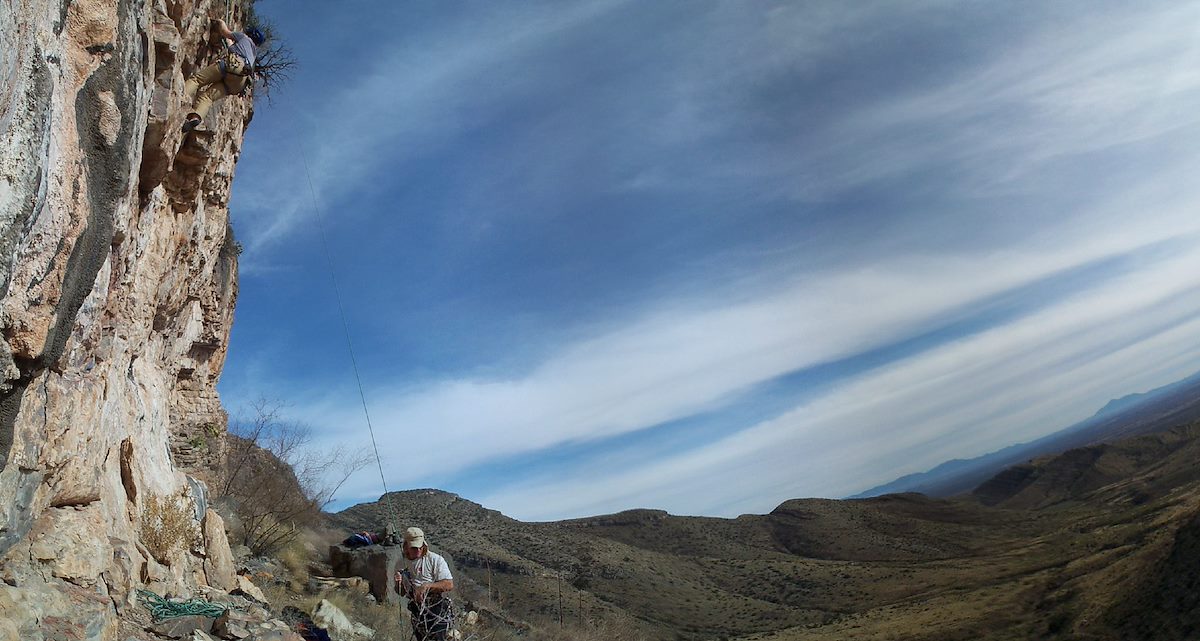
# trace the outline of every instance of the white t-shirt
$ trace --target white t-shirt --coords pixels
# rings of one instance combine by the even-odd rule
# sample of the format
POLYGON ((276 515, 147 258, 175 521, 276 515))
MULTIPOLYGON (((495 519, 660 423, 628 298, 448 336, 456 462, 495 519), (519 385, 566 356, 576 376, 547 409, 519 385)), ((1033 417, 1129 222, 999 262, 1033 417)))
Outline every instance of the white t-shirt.
POLYGON ((425 555, 413 561, 404 558, 406 567, 411 575, 414 587, 443 580, 453 580, 448 564, 442 556, 431 551, 427 551, 425 555))
POLYGON ((251 67, 255 64, 256 56, 256 48, 250 37, 243 33, 235 32, 232 37, 233 44, 229 47, 236 53, 251 67))

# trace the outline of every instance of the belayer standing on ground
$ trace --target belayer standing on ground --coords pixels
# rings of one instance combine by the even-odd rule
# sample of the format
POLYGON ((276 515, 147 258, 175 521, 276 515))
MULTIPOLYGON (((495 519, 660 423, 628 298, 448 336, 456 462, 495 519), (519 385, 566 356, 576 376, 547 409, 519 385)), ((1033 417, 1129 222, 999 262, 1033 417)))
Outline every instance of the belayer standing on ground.
POLYGON ((213 19, 213 26, 227 49, 218 61, 193 73, 185 84, 184 97, 186 102, 192 103, 192 110, 184 121, 183 132, 189 132, 201 123, 215 101, 228 95, 240 95, 247 88, 253 74, 257 48, 267 40, 262 31, 254 27, 248 28, 242 33, 233 32, 222 19, 213 19))
POLYGON ((395 575, 396 588, 400 595, 409 599, 408 607, 412 615, 412 627, 416 641, 445 641, 453 618, 451 599, 445 594, 453 590, 453 580, 447 563, 442 556, 429 551, 423 531, 415 527, 408 527, 404 534, 404 561, 397 564, 395 575))

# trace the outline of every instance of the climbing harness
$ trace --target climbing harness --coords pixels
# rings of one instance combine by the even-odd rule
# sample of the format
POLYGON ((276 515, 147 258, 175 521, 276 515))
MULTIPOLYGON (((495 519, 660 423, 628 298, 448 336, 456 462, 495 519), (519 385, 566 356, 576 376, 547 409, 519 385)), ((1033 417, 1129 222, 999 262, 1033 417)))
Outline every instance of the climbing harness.
POLYGON ((303 145, 298 140, 296 144, 300 152, 314 212, 318 222, 324 255, 328 268, 342 324, 354 375, 371 440, 384 493, 381 499, 385 510, 386 522, 389 532, 398 531, 396 514, 389 498, 389 492, 378 448, 352 343, 348 322, 340 293, 325 227, 325 220, 318 202, 313 185, 310 171, 303 145))
MULTIPOLYGON (((245 93, 245 87, 251 84, 255 72, 253 66, 248 63, 238 54, 230 48, 225 57, 218 61, 218 65, 222 73, 222 80, 227 75, 232 75, 249 79, 243 87, 242 93, 245 93)), ((226 45, 228 49, 228 43, 226 45)))
POLYGON ((169 601, 150 591, 138 588, 137 593, 142 605, 148 609, 155 622, 170 618, 198 615, 216 618, 221 616, 231 607, 226 605, 214 603, 200 599, 178 602, 169 601))

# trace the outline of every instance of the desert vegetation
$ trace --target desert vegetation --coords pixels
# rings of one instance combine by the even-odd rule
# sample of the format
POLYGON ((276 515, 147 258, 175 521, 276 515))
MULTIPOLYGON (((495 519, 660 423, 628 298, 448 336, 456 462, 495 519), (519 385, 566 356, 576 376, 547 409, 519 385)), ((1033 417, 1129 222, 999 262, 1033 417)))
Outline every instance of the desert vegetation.
POLYGON ((250 414, 233 422, 230 427, 228 454, 219 493, 231 506, 239 526, 239 540, 255 554, 270 554, 278 551, 297 539, 307 529, 324 523, 323 509, 333 498, 346 479, 371 461, 367 454, 353 452, 349 446, 341 443, 328 448, 312 448, 312 433, 305 425, 282 420, 278 405, 266 400, 255 401, 250 414))
POLYGON ((176 552, 194 547, 201 536, 193 513, 192 502, 181 496, 170 496, 148 495, 141 514, 141 539, 149 552, 161 563, 168 564, 172 555, 176 552))

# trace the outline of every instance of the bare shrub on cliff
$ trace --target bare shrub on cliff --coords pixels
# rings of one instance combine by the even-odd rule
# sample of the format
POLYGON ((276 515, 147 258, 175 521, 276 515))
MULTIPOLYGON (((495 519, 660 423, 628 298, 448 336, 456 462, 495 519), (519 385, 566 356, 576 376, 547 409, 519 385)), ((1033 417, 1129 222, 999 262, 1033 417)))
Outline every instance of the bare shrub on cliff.
POLYGON ((200 534, 190 502, 180 496, 165 496, 149 495, 142 511, 140 532, 142 541, 153 557, 161 563, 167 564, 172 553, 177 549, 188 549, 199 543, 200 534))
POLYGON ((255 67, 256 89, 260 89, 263 96, 271 103, 271 92, 291 80, 291 74, 298 62, 288 45, 277 43, 270 43, 256 56, 255 67))
POLYGON ((254 26, 261 30, 266 36, 266 43, 256 51, 255 70, 255 94, 264 96, 270 102, 272 92, 288 82, 294 69, 298 65, 298 61, 291 49, 280 38, 277 30, 270 20, 257 12, 254 1, 241 2, 241 20, 247 27, 254 26))
POLYGON ((241 540, 255 554, 273 553, 295 539, 303 527, 321 520, 321 511, 350 476, 370 462, 369 455, 356 453, 346 445, 318 449, 313 446, 311 429, 303 425, 283 420, 277 403, 261 399, 253 403, 251 417, 231 423, 222 495, 232 499, 242 525, 241 540))

